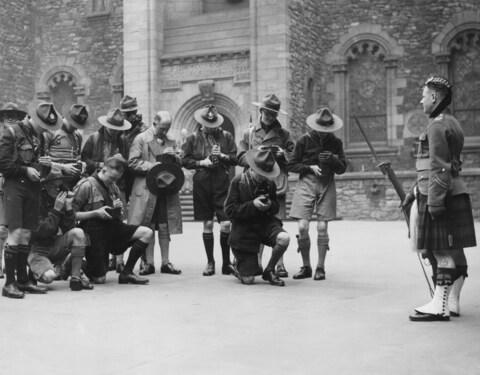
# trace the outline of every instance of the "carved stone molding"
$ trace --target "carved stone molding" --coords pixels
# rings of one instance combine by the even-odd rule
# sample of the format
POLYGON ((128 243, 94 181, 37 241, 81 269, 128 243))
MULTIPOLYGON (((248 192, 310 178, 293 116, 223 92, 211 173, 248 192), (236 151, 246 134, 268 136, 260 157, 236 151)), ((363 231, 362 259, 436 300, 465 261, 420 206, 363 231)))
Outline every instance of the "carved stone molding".
POLYGON ((179 63, 162 65, 160 77, 161 87, 162 91, 180 90, 183 82, 197 82, 206 80, 233 79, 233 84, 240 84, 250 82, 250 61, 248 54, 234 53, 235 54, 217 56, 215 55, 209 55, 208 59, 200 58, 192 58, 177 60, 179 63))
POLYGON ((166 55, 159 59, 162 67, 167 66, 186 64, 190 64, 207 62, 216 61, 228 60, 232 60, 240 58, 249 59, 249 50, 242 50, 238 51, 232 51, 214 52, 202 54, 193 55, 175 56, 170 56, 166 55))

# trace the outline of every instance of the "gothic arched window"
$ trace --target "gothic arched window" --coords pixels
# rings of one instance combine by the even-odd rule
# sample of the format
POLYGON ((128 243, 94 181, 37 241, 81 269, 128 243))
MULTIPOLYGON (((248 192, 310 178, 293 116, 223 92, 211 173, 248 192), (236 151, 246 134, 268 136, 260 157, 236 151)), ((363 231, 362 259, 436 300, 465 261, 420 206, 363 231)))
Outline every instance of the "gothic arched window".
POLYGON ((347 53, 347 107, 348 119, 346 129, 346 140, 348 145, 363 144, 365 142, 354 120, 354 116, 358 118, 368 137, 371 141, 380 144, 386 145, 388 140, 387 133, 387 80, 385 62, 386 51, 378 43, 371 41, 360 41, 351 46, 347 53))
POLYGON ((58 111, 62 114, 64 114, 68 111, 72 104, 77 103, 77 96, 75 93, 75 80, 73 76, 67 72, 59 72, 52 76, 48 83, 50 94, 51 100, 58 111))
POLYGON ((453 85, 453 98, 452 105, 453 113, 460 122, 464 131, 466 137, 480 137, 480 34, 480 30, 465 30, 455 36, 449 43, 449 48, 451 52, 449 70, 449 75, 453 85))

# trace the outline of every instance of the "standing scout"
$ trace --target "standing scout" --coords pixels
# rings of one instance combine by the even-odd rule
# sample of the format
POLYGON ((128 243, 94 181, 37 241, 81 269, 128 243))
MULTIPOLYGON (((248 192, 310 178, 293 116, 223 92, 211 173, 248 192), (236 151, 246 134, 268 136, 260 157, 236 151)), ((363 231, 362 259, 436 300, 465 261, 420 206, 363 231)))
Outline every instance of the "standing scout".
MULTIPOLYGON (((121 138, 124 151, 122 151, 123 156, 128 160, 130 148, 136 136, 147 129, 147 126, 143 123, 142 114, 138 112, 138 106, 137 99, 126 94, 120 101, 120 110, 123 114, 125 119, 131 124, 131 128, 121 133, 121 138)), ((135 176, 133 172, 128 167, 123 174, 122 181, 120 188, 124 190, 125 202, 128 203, 130 197, 135 176)), ((116 260, 111 259, 112 265, 116 267, 117 272, 121 271, 124 265, 123 254, 116 256, 116 260)))
POLYGON ((255 276, 259 274, 258 254, 261 243, 272 247, 272 254, 267 266, 261 274, 263 279, 276 286, 282 286, 286 284, 274 273, 274 267, 289 245, 289 234, 283 230, 281 221, 276 215, 279 209, 274 181, 280 173, 280 169, 272 153, 268 150, 254 150, 247 151, 245 158, 249 166, 243 173, 234 177, 231 183, 227 198, 225 202, 225 212, 232 221, 231 246, 236 259, 235 274, 243 284, 253 284, 255 276))
MULTIPOLYGON (((7 224, 5 215, 4 198, 4 177, 0 172, 0 278, 4 278, 3 269, 3 253, 4 247, 8 234, 7 224)), ((5 104, 0 110, 0 127, 9 126, 13 125, 18 122, 23 120, 27 116, 26 112, 20 110, 18 106, 14 103, 9 102, 5 104)))
POLYGON ((76 181, 86 166, 81 160, 82 134, 79 132, 89 126, 89 116, 87 107, 80 104, 73 104, 68 111, 64 115, 62 127, 51 135, 48 139, 46 147, 46 153, 51 157, 52 161, 57 163, 65 174, 76 177, 76 179, 72 179, 72 183, 76 181))
POLYGON ((342 141, 332 133, 343 127, 343 121, 326 107, 307 117, 307 123, 311 130, 297 141, 292 159, 288 170, 299 174, 299 180, 293 196, 292 205, 290 216, 298 221, 298 249, 302 257, 303 265, 298 273, 293 276, 294 279, 302 279, 312 277, 312 269, 310 261, 310 247, 309 226, 314 210, 317 216, 317 237, 318 261, 313 280, 325 280, 325 260, 327 251, 329 247, 328 222, 336 218, 336 191, 334 175, 344 173, 346 169, 346 161, 343 149, 342 141))
MULTIPOLYGON (((258 123, 245 132, 239 146, 238 163, 247 168, 246 154, 248 150, 253 149, 265 148, 271 150, 280 168, 281 173, 275 180, 277 188, 277 195, 280 205, 278 216, 282 219, 285 219, 286 196, 288 185, 287 163, 294 148, 294 143, 288 131, 282 127, 277 118, 279 113, 287 114, 280 109, 281 103, 276 95, 271 94, 264 97, 261 103, 252 103, 259 107, 260 117, 258 123)), ((280 257, 276 270, 277 275, 281 277, 288 277, 288 274, 283 263, 283 257, 280 257)), ((259 266, 262 262, 263 245, 259 252, 259 266)))
MULTIPOLYGON (((128 130, 131 128, 131 124, 127 121, 119 121, 110 122, 105 120, 101 122, 99 121, 102 126, 99 130, 89 136, 82 150, 81 157, 86 164, 87 172, 90 175, 102 168, 106 159, 118 153, 122 154, 122 156, 126 157, 125 153, 127 153, 124 139, 121 137, 123 132, 128 130)), ((108 113, 108 118, 113 119, 123 119, 123 114, 117 107, 108 113)), ((106 116, 101 116, 102 119, 106 119, 106 116)))
POLYGON ((46 168, 38 164, 49 161, 42 160, 41 128, 52 131, 59 129, 63 120, 51 103, 40 103, 30 116, 12 126, 4 126, 1 131, 0 144, 0 173, 4 174, 5 182, 4 190, 5 198, 5 211, 8 228, 8 244, 5 249, 5 259, 6 281, 2 291, 3 296, 13 298, 24 298, 24 292, 37 293, 45 293, 47 289, 35 285, 29 278, 27 270, 27 260, 30 250, 30 243, 31 231, 36 229, 39 209, 40 179, 46 168))
POLYGON ((215 106, 209 105, 196 111, 193 116, 199 125, 199 129, 189 136, 183 146, 184 157, 182 162, 186 168, 196 170, 193 179, 194 219, 203 221, 203 240, 207 258, 207 266, 203 273, 204 276, 210 276, 215 274, 213 223, 215 214, 220 224, 220 241, 223 261, 222 274, 231 274, 229 238, 230 228, 230 223, 224 211, 224 202, 227 195, 230 181, 229 174, 230 167, 236 165, 236 146, 232 135, 220 127, 223 122, 223 116, 219 114, 215 106))
MULTIPOLYGON (((467 263, 463 248, 476 246, 476 242, 471 204, 464 180, 460 177, 461 165, 461 153, 464 143, 464 136, 460 125, 454 117, 444 112, 451 102, 452 94, 451 84, 444 78, 435 76, 428 79, 423 88, 421 104, 425 113, 430 117, 431 121, 426 130, 420 137, 416 166, 417 174, 417 182, 414 189, 418 213, 416 230, 417 236, 417 250, 433 253, 437 264, 436 271, 433 277, 435 284, 433 299, 425 305, 414 309, 415 313, 409 317, 413 321, 442 321, 449 320, 450 316, 460 316, 459 302, 460 292, 467 273, 467 263)), ((417 213, 416 208, 412 207, 413 214, 417 213)))
MULTIPOLYGON (((176 141, 166 136, 171 126, 171 117, 168 111, 160 111, 154 117, 153 126, 136 137, 130 149, 129 160, 129 166, 135 176, 128 215, 129 224, 144 225, 158 231, 158 238, 162 261, 160 269, 160 273, 181 274, 180 270, 175 268, 169 259, 170 234, 182 234, 182 219, 180 201, 178 193, 183 184, 183 173, 181 167, 181 160, 176 154, 176 141), (149 179, 153 179, 155 183, 164 181, 164 185, 153 186, 153 192, 147 188, 149 179)), ((139 274, 146 275, 155 273, 154 260, 154 239, 146 250, 146 262, 139 274)))

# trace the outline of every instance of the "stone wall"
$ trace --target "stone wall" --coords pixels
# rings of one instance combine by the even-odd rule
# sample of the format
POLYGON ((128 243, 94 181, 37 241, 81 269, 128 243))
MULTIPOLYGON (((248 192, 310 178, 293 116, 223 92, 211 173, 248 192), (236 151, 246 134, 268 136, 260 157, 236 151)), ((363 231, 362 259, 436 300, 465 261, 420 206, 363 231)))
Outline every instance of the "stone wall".
POLYGON ((82 2, 71 0, 47 0, 41 2, 41 6, 31 10, 35 13, 36 34, 34 47, 35 51, 35 72, 37 97, 47 100, 52 83, 52 78, 56 73, 65 71, 72 75, 75 99, 88 105, 94 118, 106 113, 118 100, 120 95, 114 96, 112 84, 115 83, 121 86, 123 82, 122 62, 123 50, 123 19, 122 0, 110 0, 105 2, 106 9, 96 12, 91 8, 93 2, 89 1, 82 2))
MULTIPOLYGON (((432 45, 436 37, 455 15, 464 12, 478 13, 478 2, 474 0, 461 0, 454 2, 446 0, 427 2, 404 0, 393 3, 387 0, 373 0, 367 4, 351 0, 328 0, 320 2, 312 0, 295 0, 290 2, 288 10, 290 17, 290 86, 291 128, 297 136, 305 130, 305 119, 312 108, 334 102, 331 89, 334 84, 335 66, 328 61, 329 55, 348 33, 353 28, 368 24, 372 25, 371 30, 379 29, 398 46, 397 50, 402 50, 402 56, 396 59, 396 78, 405 85, 396 90, 399 97, 395 101, 393 110, 397 112, 396 119, 403 117, 404 124, 413 112, 420 110, 420 86, 427 76, 433 73, 443 73, 441 67, 432 52, 432 45)), ((397 126, 392 137, 393 141, 383 157, 389 159, 396 169, 413 169, 412 149, 414 140, 404 126, 397 126)), ((361 152, 349 152, 350 171, 375 170, 375 163, 365 149, 361 152)), ((479 158, 478 147, 465 150, 465 167, 478 167, 479 158)))
POLYGON ((16 102, 23 108, 27 107, 28 102, 32 100, 34 95, 33 88, 34 81, 33 56, 33 19, 30 12, 30 1, 22 0, 10 1, 2 2, 2 10, 0 13, 0 105, 10 101, 16 102))

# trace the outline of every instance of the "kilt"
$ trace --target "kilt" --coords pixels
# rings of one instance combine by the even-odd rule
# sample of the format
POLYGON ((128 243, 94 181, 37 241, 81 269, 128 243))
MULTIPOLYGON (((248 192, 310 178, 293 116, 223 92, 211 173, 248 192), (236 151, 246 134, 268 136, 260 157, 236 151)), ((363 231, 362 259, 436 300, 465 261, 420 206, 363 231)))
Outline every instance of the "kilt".
POLYGON ((422 194, 418 194, 417 199, 418 209, 417 248, 434 251, 447 250, 456 250, 476 246, 476 241, 474 223, 469 194, 463 194, 452 196, 447 196, 446 201, 446 212, 439 217, 433 220, 428 212, 427 201, 428 197, 422 194))

